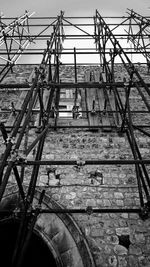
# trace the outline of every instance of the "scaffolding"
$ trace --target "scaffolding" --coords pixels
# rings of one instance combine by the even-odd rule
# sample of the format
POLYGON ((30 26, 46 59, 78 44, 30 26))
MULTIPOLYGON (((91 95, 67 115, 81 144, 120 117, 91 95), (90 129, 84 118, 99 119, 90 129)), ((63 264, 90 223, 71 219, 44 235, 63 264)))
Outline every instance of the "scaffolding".
POLYGON ((21 108, 16 108, 13 104, 10 110, 5 111, 11 114, 11 125, 1 121, 0 128, 6 147, 0 161, 0 201, 2 200, 12 171, 15 177, 23 207, 15 211, 1 210, 1 216, 8 216, 15 212, 21 219, 17 242, 13 257, 13 266, 20 266, 38 215, 42 213, 114 213, 138 213, 143 220, 149 217, 150 207, 150 180, 147 168, 150 164, 150 160, 142 157, 135 134, 137 130, 150 138, 149 124, 136 124, 133 120, 133 114, 149 114, 150 110, 149 100, 150 94, 150 84, 144 80, 137 67, 139 63, 133 60, 134 56, 141 55, 146 59, 146 64, 149 72, 149 19, 138 14, 132 10, 127 10, 127 17, 104 17, 96 10, 94 17, 65 17, 63 11, 56 17, 49 18, 39 17, 34 17, 27 12, 19 18, 7 24, 10 19, 1 17, 0 59, 7 64, 1 64, 2 68, 0 72, 0 90, 16 90, 25 91, 24 100, 21 108), (40 166, 71 165, 81 167, 87 165, 134 165, 135 167, 140 203, 139 208, 120 208, 108 209, 87 207, 83 209, 68 209, 42 210, 41 205, 45 192, 45 188, 41 193, 37 209, 32 207, 40 166), (70 160, 42 160, 42 155, 47 133, 50 129, 54 130, 67 128, 110 131, 114 131, 121 135, 125 133, 134 159, 107 160, 88 160, 84 161, 70 160), (35 67, 30 80, 25 83, 5 83, 5 78, 17 63, 21 56, 26 58, 30 56, 39 57, 40 63, 35 67), (140 96, 145 109, 131 110, 130 97, 133 87, 140 96), (24 138, 28 133, 29 129, 36 129, 37 135, 30 145, 25 148, 24 155, 20 155, 20 147, 24 138), (71 65, 74 71, 73 82, 62 81, 60 77, 60 69, 64 66, 71 65), (66 91, 74 94, 70 110, 61 108, 61 93, 66 91), (96 70, 90 70, 85 72, 85 81, 81 82, 78 78, 77 69, 79 65, 96 65, 96 70), (115 81, 115 67, 118 63, 123 65, 128 75, 123 81, 115 81), (83 41, 86 45, 92 40, 94 46, 80 47, 63 47, 65 43, 73 40, 83 41), (31 166, 32 170, 28 188, 24 189, 24 171, 27 166, 31 166), (62 123, 60 114, 70 114, 73 124, 62 123), (36 145, 35 160, 28 160, 27 156, 34 150, 36 145), (46 49, 41 48, 41 42, 38 48, 34 42, 39 42, 47 40, 46 49), (84 62, 84 56, 96 58, 96 62, 84 62), (81 110, 79 106, 79 97, 82 93, 84 101, 81 110), (34 125, 30 122, 34 113, 37 121, 34 125), (25 229, 30 225, 27 236, 25 236, 25 229), (37 33, 35 27, 42 29, 37 33), (125 97, 122 101, 121 91, 125 97), (84 117, 85 123, 81 122, 84 117), (114 23, 113 19, 119 21, 114 23), (101 115, 101 122, 98 120, 101 115), (37 24, 37 20, 42 22, 37 24), (31 48, 27 48, 30 43, 31 48), (12 46, 15 41, 15 47, 12 46))

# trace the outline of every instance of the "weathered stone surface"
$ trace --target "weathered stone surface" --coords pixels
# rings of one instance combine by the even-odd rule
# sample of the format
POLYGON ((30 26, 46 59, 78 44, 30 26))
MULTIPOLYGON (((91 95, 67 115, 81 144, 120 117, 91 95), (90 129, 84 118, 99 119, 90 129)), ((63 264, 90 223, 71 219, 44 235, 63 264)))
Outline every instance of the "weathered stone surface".
POLYGON ((130 245, 129 252, 131 254, 138 256, 142 254, 142 252, 141 248, 135 245, 130 245))
POLYGON ((96 254, 95 257, 96 266, 103 267, 101 266, 105 267, 108 267, 109 266, 107 262, 107 258, 103 255, 103 256, 99 253, 100 254, 96 254))
POLYGON ((130 228, 126 227, 122 228, 116 228, 116 234, 120 236, 121 235, 130 235, 130 228))
POLYGON ((118 260, 118 267, 127 267, 127 262, 125 257, 120 257, 119 255, 118 260))
POLYGON ((109 245, 105 245, 104 249, 104 253, 110 255, 112 253, 112 249, 109 245))
POLYGON ((75 192, 71 192, 68 194, 66 194, 66 199, 70 200, 71 199, 75 199, 76 195, 76 193, 75 192))
POLYGON ((114 256, 110 256, 108 260, 110 266, 115 267, 117 266, 117 260, 116 256, 112 255, 114 256))
POLYGON ((96 202, 95 199, 91 199, 93 198, 89 199, 86 201, 86 205, 88 208, 88 206, 92 207, 92 208, 96 206, 96 202))
POLYGON ((104 207, 110 207, 111 206, 111 202, 107 199, 103 199, 103 203, 104 207))
POLYGON ((129 267, 134 267, 132 266, 137 267, 139 266, 138 263, 138 258, 132 255, 130 255, 129 258, 129 267))
POLYGON ((39 186, 44 186, 46 183, 47 185, 48 179, 47 175, 41 175, 40 177, 39 186))
POLYGON ((122 207, 124 206, 124 201, 119 199, 117 199, 116 202, 117 206, 122 207))
POLYGON ((120 199, 124 198, 124 197, 123 193, 119 192, 114 192, 114 197, 118 199, 120 199))
POLYGON ((114 252, 119 256, 123 255, 127 255, 128 254, 128 250, 123 246, 119 245, 116 245, 114 248, 114 252))
POLYGON ((104 230, 98 229, 100 228, 94 228, 96 229, 92 229, 91 234, 92 237, 99 237, 104 235, 104 230))
POLYGON ((118 244, 119 243, 119 239, 118 236, 114 235, 110 235, 112 236, 107 236, 106 240, 107 240, 108 243, 114 244, 118 244))
MULTIPOLYGON (((96 208, 128 208, 139 207, 139 196, 137 188, 137 181, 135 173, 135 166, 118 165, 116 166, 102 166, 88 165, 80 166, 77 165, 73 166, 53 166, 60 175, 60 182, 53 173, 48 185, 48 177, 46 173, 46 168, 40 167, 40 174, 38 180, 38 185, 42 188, 46 186, 46 193, 53 199, 60 203, 65 207, 78 208, 85 208, 89 206, 96 208), (100 177, 95 174, 98 169, 100 177)), ((95 214, 90 215, 84 214, 75 214, 73 215, 89 242, 90 237, 93 241, 89 243, 89 247, 93 255, 97 267, 107 267, 111 266, 124 267, 149 267, 150 265, 148 258, 150 254, 150 220, 142 221, 136 213, 122 213, 117 214, 113 213, 95 214), (130 239, 130 243, 129 250, 119 244, 117 238, 126 234, 130 239)), ((51 129, 47 134, 42 160, 75 160, 108 159, 129 159, 133 158, 132 153, 125 135, 121 137, 115 132, 105 133, 101 131, 95 132, 67 129, 61 129, 54 132, 51 129)), ((136 132, 136 136, 143 157, 149 157, 149 152, 150 138, 136 132)), ((14 94, 5 92, 3 94, 3 101, 0 106, 9 107, 11 100, 16 104, 19 97, 19 92, 14 94)), ((130 98, 132 108, 142 107, 142 101, 133 87, 130 98)), ((67 81, 71 80, 73 76, 73 72, 71 68, 67 68, 63 66, 64 70, 60 70, 60 77, 64 80, 64 73, 67 73, 67 81)), ((116 76, 122 80, 122 76, 126 73, 122 66, 115 66, 116 70, 116 76), (120 67, 120 73, 117 72, 120 67)), ((83 81, 85 69, 89 67, 78 67, 79 80, 83 81)), ((29 131, 29 144, 31 144, 37 135, 34 129, 29 131)), ((26 167, 25 174, 25 182, 28 183, 31 172, 31 168, 26 167)), ((0 145, 1 153, 3 153, 5 146, 0 135, 0 145)), ((141 123, 141 117, 133 116, 133 121, 137 123, 141 123)), ((70 252, 64 254, 64 258, 71 259, 70 252)), ((44 227, 39 218, 39 229, 44 227)), ((9 182, 15 182, 13 174, 9 182)), ((49 226, 46 226, 46 232, 50 231, 49 226)), ((16 80, 21 81, 21 74, 16 80)), ((145 117, 142 117, 142 121, 146 123, 145 117)), ((67 126, 75 120, 70 122, 65 122, 67 126)), ((82 120, 76 120, 77 121, 79 126, 82 120)), ((33 152, 29 156, 33 159, 33 152)), ((12 77, 6 81, 11 81, 12 77)), ((5 191, 9 192, 8 187, 5 191)), ((83 125, 86 121, 82 121, 83 125)), ((148 118, 147 123, 150 122, 148 118)), ((0 102, 2 97, 1 93, 0 102)))
POLYGON ((110 235, 114 234, 115 230, 112 228, 108 228, 110 229, 106 229, 106 234, 110 235))
POLYGON ((143 233, 141 233, 135 234, 137 233, 133 234, 130 238, 130 240, 131 242, 136 244, 141 243, 145 243, 145 237, 143 233))
POLYGON ((146 258, 148 257, 141 256, 139 257, 138 258, 139 266, 142 267, 149 267, 150 265, 150 259, 146 258))

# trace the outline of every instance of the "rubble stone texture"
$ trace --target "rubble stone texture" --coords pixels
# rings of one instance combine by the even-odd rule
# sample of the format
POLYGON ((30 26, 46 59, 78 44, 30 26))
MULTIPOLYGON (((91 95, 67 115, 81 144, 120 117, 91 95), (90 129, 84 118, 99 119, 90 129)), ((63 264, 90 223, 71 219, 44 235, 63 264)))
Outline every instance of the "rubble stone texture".
MULTIPOLYGON (((59 180, 52 174, 48 180, 47 170, 49 166, 41 166, 38 179, 38 187, 45 187, 47 192, 54 200, 62 205, 66 208, 85 208, 88 206, 95 208, 139 208, 139 197, 135 172, 135 167, 131 165, 112 165, 108 166, 104 165, 86 165, 81 167, 75 166, 55 166, 57 175, 59 173, 59 180), (96 173, 100 173, 100 175, 93 175, 96 173)), ((88 243, 95 262, 95 267, 107 267, 111 266, 116 267, 150 267, 150 219, 143 221, 138 214, 116 213, 93 214, 76 214, 72 215, 79 226, 88 243)), ((97 132, 92 132, 88 130, 71 129, 59 130, 56 131, 50 130, 47 135, 42 160, 74 160, 109 159, 133 159, 132 154, 125 134, 120 137, 117 132, 104 132, 100 130, 97 132)), ((143 158, 149 158, 149 151, 150 138, 145 136, 137 131, 136 135, 143 158)), ((5 91, 0 97, 1 107, 9 107, 11 100, 15 104, 19 95, 19 90, 14 93, 5 91)), ((142 109, 142 101, 137 93, 133 88, 130 101, 132 109, 137 108, 142 109)), ((68 81, 72 81, 73 71, 70 67, 62 69, 60 75, 63 82, 67 78, 68 81)), ((126 74, 122 66, 118 65, 116 67, 116 81, 122 81, 126 74)), ((29 76, 30 70, 22 68, 18 76, 16 75, 15 80, 20 82, 29 76)), ((132 117, 137 123, 143 121, 149 123, 149 115, 138 115, 132 117)), ((83 81, 84 77, 84 73, 87 67, 83 66, 78 68, 78 75, 79 81, 83 81)), ((139 66, 141 75, 149 81, 149 77, 144 66, 139 66)), ((35 130, 29 130, 29 142, 35 138, 36 134, 35 130)), ((28 177, 32 170, 28 166, 25 173, 25 183, 28 184, 28 177)), ((1 143, 0 141, 1 151, 5 149, 4 144, 2 144, 2 138, 0 135, 1 143)), ((1 114, 1 119, 7 119, 8 114, 1 114)), ((33 152, 27 158, 34 159, 33 152)), ((14 183, 13 176, 9 182, 14 183)), ((10 80, 8 76, 7 82, 10 80)))

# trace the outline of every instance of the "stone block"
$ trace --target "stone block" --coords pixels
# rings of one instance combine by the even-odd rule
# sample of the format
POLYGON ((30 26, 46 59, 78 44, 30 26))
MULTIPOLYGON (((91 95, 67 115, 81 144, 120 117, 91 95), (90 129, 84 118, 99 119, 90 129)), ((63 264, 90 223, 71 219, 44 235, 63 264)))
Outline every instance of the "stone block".
POLYGON ((104 230, 97 228, 95 228, 91 230, 91 236, 93 237, 97 237, 104 236, 104 230))
POLYGON ((131 230, 130 229, 129 227, 125 227, 123 228, 116 228, 116 233, 118 236, 125 235, 130 235, 131 230))
POLYGON ((141 256, 139 257, 138 258, 139 266, 142 267, 149 267, 150 265, 150 261, 147 257, 141 256))
POLYGON ((115 255, 113 255, 109 257, 108 261, 110 266, 115 267, 117 266, 117 259, 115 255))
POLYGON ((107 199, 108 197, 108 199, 113 198, 113 193, 108 192, 104 192, 103 195, 103 197, 107 199))
POLYGON ((120 257, 119 255, 118 260, 118 267, 127 267, 127 262, 125 257, 120 257))
POLYGON ((87 199, 86 204, 87 208, 89 205, 91 207, 95 207, 96 205, 96 200, 94 199, 87 199))
POLYGON ((103 203, 104 207, 110 207, 111 205, 111 204, 110 200, 106 199, 103 199, 103 203))
POLYGON ((123 199, 124 197, 123 193, 119 192, 114 192, 114 197, 117 199, 123 199))
POLYGON ((123 207, 124 205, 124 201, 119 199, 116 200, 116 205, 120 207, 123 207))
POLYGON ((104 248, 105 255, 106 254, 111 254, 112 253, 112 249, 110 245, 106 245, 104 248))
POLYGON ((48 176, 46 175, 41 175, 40 178, 40 183, 42 183, 46 184, 48 180, 48 176))
POLYGON ((129 267, 134 267, 132 266, 137 267, 139 267, 138 262, 138 261, 137 257, 136 257, 132 255, 130 255, 129 258, 129 267))
POLYGON ((49 182, 49 186, 55 186, 59 185, 59 181, 56 179, 50 179, 49 182))
POLYGON ((129 254, 138 256, 142 254, 142 252, 141 248, 135 245, 130 245, 129 250, 129 254))
POLYGON ((119 245, 116 245, 114 248, 114 252, 119 256, 123 255, 127 255, 128 254, 128 250, 123 246, 119 245))
POLYGON ((75 192, 71 192, 68 194, 66 194, 66 199, 71 200, 71 199, 75 199, 76 197, 76 193, 75 192))
POLYGON ((114 229, 113 228, 110 228, 106 229, 106 234, 111 235, 115 234, 114 233, 114 229))
POLYGON ((111 244, 119 244, 119 239, 117 235, 110 235, 112 236, 107 236, 106 239, 107 242, 111 244))
POLYGON ((137 233, 133 235, 130 237, 130 240, 131 242, 136 244, 141 243, 145 243, 145 237, 143 233, 138 233, 137 235, 137 233))

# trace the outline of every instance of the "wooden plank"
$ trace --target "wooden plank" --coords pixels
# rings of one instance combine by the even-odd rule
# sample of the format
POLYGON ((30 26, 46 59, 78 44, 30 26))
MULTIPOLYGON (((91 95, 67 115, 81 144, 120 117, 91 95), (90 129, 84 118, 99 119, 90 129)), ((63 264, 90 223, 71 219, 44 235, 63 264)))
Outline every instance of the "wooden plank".
POLYGON ((98 115, 94 112, 93 107, 93 102, 95 102, 95 96, 96 92, 95 89, 91 88, 93 89, 87 90, 86 98, 87 104, 87 110, 92 112, 88 112, 88 116, 89 124, 90 126, 94 126, 99 125, 98 115))
MULTIPOLYGON (((81 109, 85 111, 86 109, 86 95, 85 90, 87 89, 83 88, 81 90, 81 109)), ((86 113, 82 113, 82 118, 87 118, 87 114, 86 113)))
MULTIPOLYGON (((88 112, 88 120, 89 126, 95 126, 99 125, 99 117, 97 113, 93 111, 94 104, 96 101, 96 89, 94 88, 90 88, 92 89, 86 90, 86 99, 87 111, 91 111, 92 112, 88 112)), ((85 79, 88 83, 90 80, 90 71, 89 71, 86 74, 85 79)))
MULTIPOLYGON (((104 92, 103 88, 98 88, 96 89, 98 102, 99 108, 99 110, 102 112, 104 111, 104 105, 105 99, 104 92)), ((102 125, 105 126, 110 126, 111 128, 111 126, 108 116, 107 111, 106 113, 101 113, 102 115, 101 114, 102 125)), ((100 74, 101 73, 97 72, 95 74, 95 79, 98 83, 99 82, 100 74)), ((110 131, 110 128, 105 128, 102 130, 106 131, 110 131)), ((105 75, 104 77, 104 73, 101 74, 103 79, 106 80, 105 75)))
MULTIPOLYGON (((115 97, 113 92, 110 94, 108 94, 109 102, 111 109, 111 110, 115 110, 116 112, 115 97)), ((118 113, 118 115, 114 113, 113 114, 114 121, 116 125, 116 126, 120 125, 121 121, 122 121, 120 116, 118 113)), ((104 73, 102 73, 102 78, 105 83, 106 81, 106 77, 104 73)))
MULTIPOLYGON (((112 91, 109 95, 108 93, 109 102, 112 110, 115 111, 116 111, 116 107, 115 100, 114 92, 112 91)), ((115 123, 116 126, 120 125, 121 121, 121 119, 120 114, 115 113, 111 113, 113 114, 113 116, 115 123)))
MULTIPOLYGON (((104 111, 104 94, 103 89, 97 89, 97 95, 99 107, 100 111, 104 111)), ((110 126, 111 128, 111 126, 108 116, 107 112, 105 114, 104 112, 101 116, 102 124, 104 126, 110 126)), ((104 131, 110 131, 110 128, 104 128, 104 131)))

